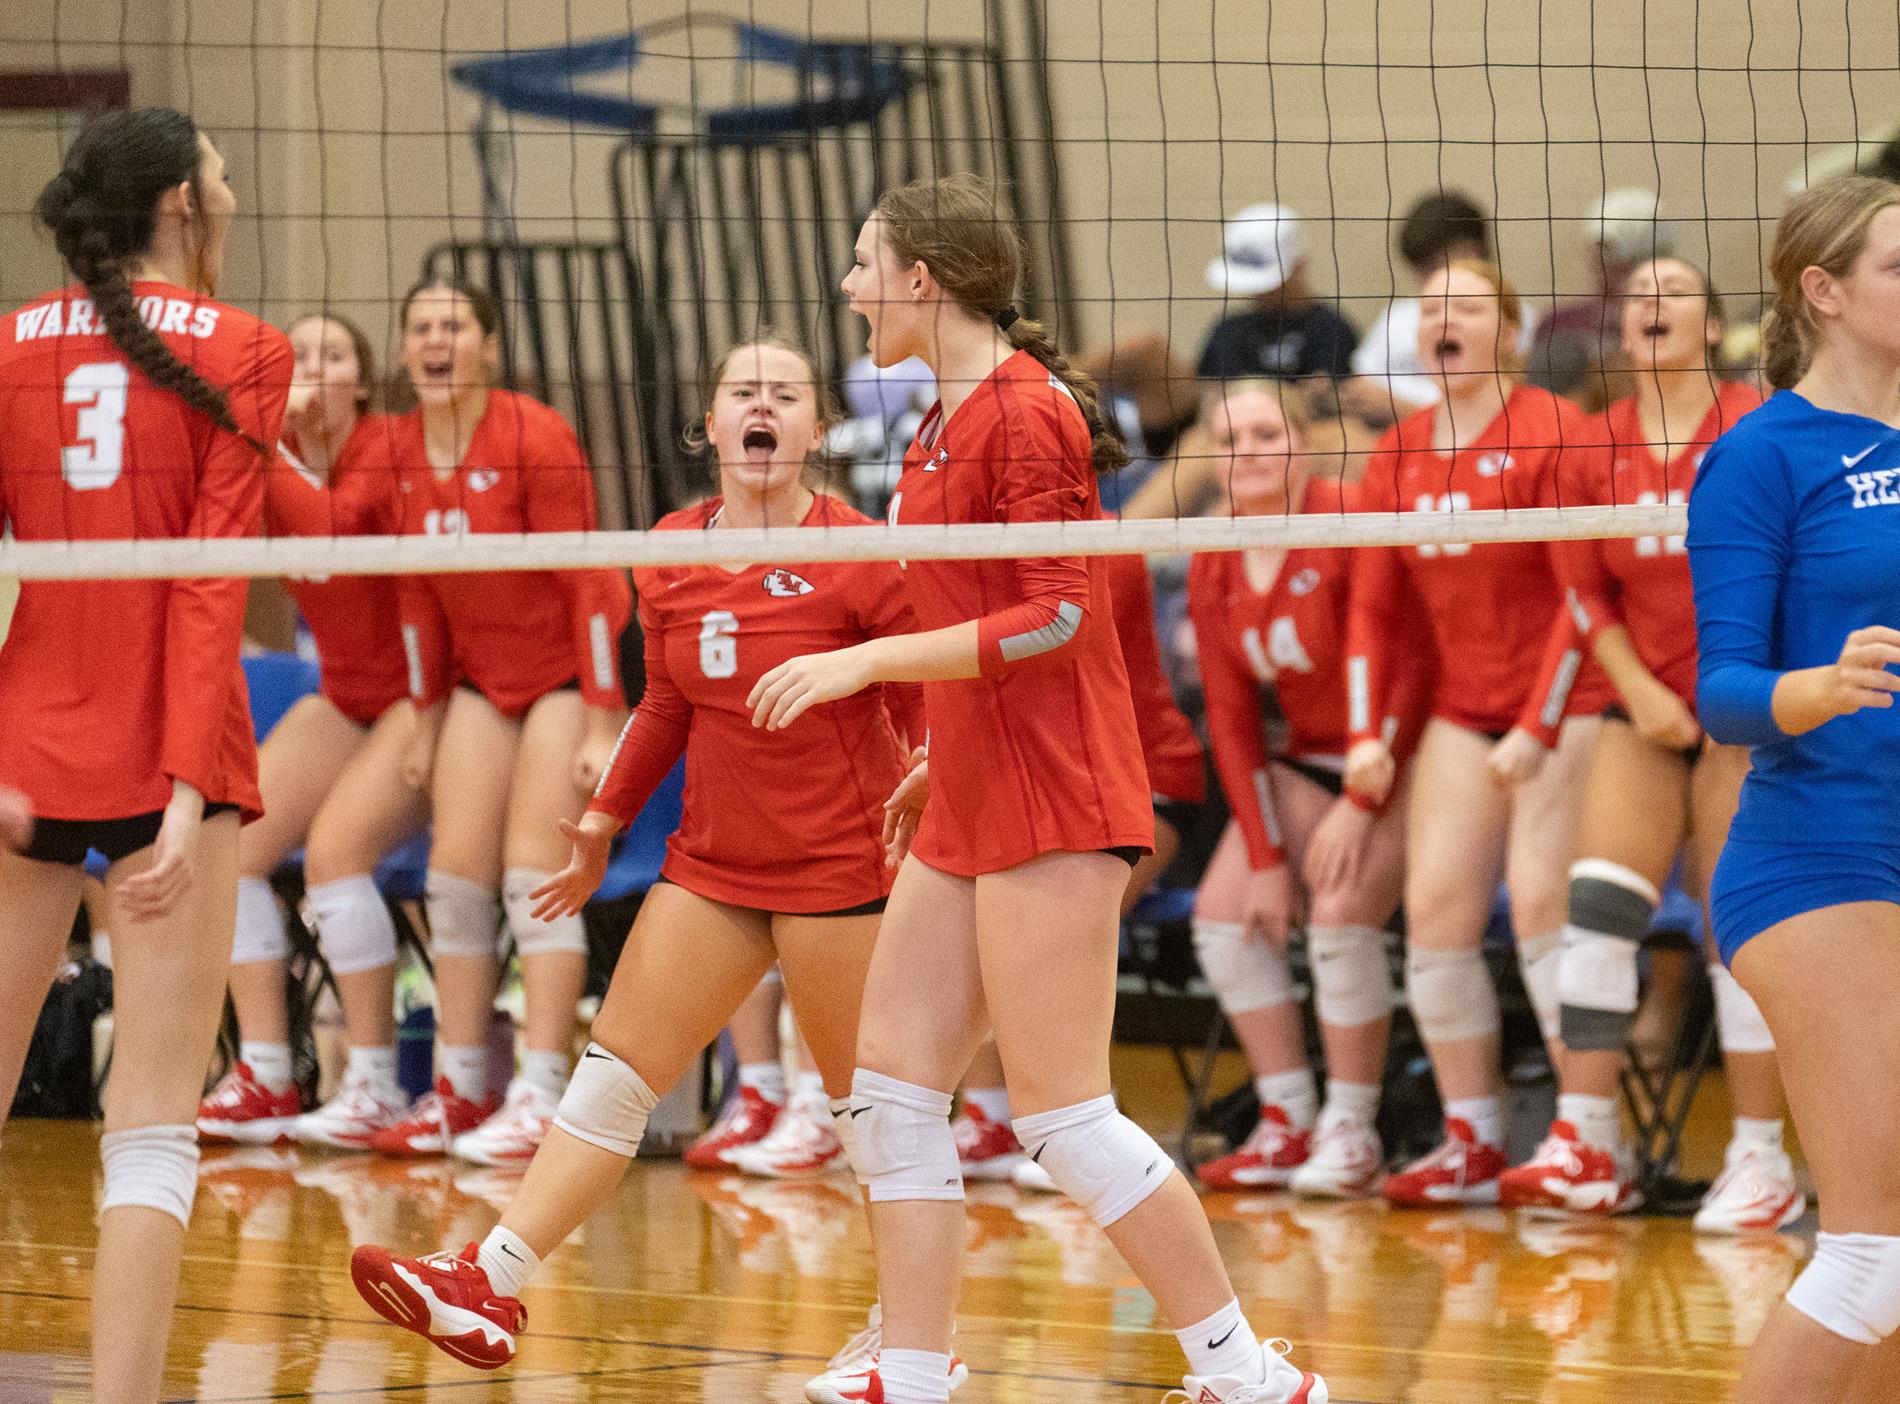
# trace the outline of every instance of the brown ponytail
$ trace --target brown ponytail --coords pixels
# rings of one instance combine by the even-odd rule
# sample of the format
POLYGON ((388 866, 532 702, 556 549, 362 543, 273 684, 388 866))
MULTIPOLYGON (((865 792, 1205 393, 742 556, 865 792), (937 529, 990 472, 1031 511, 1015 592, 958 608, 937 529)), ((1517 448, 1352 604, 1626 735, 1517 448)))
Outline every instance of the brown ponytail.
POLYGON ((1870 223, 1882 209, 1900 204, 1900 187, 1879 177, 1847 175, 1816 183, 1790 200, 1778 223, 1769 265, 1775 293, 1761 325, 1764 377, 1774 389, 1790 389, 1808 370, 1821 330, 1800 280, 1808 267, 1819 267, 1837 279, 1845 277, 1866 247, 1870 223))
POLYGON ((994 321, 1007 341, 1039 362, 1068 389, 1080 409, 1091 436, 1091 454, 1096 472, 1114 471, 1127 463, 1128 455, 1115 426, 1104 411, 1094 379, 1068 362, 1043 325, 1015 310, 1025 257, 1014 219, 1001 207, 991 184, 972 174, 960 174, 913 182, 887 192, 875 206, 891 248, 901 265, 922 262, 945 292, 963 309, 994 321))
POLYGON ((59 173, 44 188, 35 205, 36 219, 49 231, 62 258, 91 297, 100 323, 127 360, 158 386, 173 393, 225 430, 240 434, 225 393, 181 360, 141 316, 126 269, 149 246, 155 229, 158 200, 165 191, 185 182, 195 185, 201 157, 197 128, 190 118, 170 109, 152 107, 110 112, 89 125, 74 142, 59 173))

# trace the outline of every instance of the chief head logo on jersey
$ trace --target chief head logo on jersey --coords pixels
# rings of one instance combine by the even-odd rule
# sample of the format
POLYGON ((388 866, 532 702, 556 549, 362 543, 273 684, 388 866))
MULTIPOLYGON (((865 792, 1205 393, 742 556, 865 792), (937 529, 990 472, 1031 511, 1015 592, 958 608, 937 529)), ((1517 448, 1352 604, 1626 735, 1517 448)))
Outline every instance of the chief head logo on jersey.
POLYGON ((764 575, 762 583, 766 593, 776 597, 795 597, 811 593, 814 588, 807 580, 795 573, 783 568, 777 568, 764 575))
POLYGON ((1475 462, 1475 470, 1480 476, 1495 477, 1515 466, 1515 461, 1512 455, 1506 452, 1492 452, 1482 456, 1475 462))
POLYGON ((934 456, 923 464, 923 471, 930 472, 937 471, 948 462, 949 456, 947 446, 938 448, 934 456))
POLYGON ((484 492, 496 485, 500 480, 501 475, 498 470, 487 468, 477 468, 469 471, 467 477, 469 489, 475 492, 484 492))
POLYGON ((1320 577, 1317 569, 1309 567, 1298 571, 1289 582, 1289 592, 1295 596, 1303 596, 1310 593, 1317 587, 1320 577))

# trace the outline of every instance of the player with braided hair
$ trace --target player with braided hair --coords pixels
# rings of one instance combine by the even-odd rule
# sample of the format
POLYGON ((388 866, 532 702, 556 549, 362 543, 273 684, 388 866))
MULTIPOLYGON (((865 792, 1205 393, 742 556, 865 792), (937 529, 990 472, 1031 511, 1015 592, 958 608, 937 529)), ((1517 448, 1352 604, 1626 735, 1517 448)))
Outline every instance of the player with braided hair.
MULTIPOLYGON (((157 1400, 198 1160, 193 1118, 221 1012, 235 907, 239 821, 259 813, 257 764, 238 652, 247 587, 241 578, 25 583, 0 658, 0 785, 24 793, 36 818, 23 850, 0 855, 0 1097, 11 1101, 34 1025, 79 904, 87 849, 106 856, 116 984, 116 1055, 104 1098, 104 1190, 94 1271, 93 1318, 113 1326, 93 1333, 94 1396, 115 1401, 157 1400)), ((276 444, 288 396, 293 354, 282 332, 215 298, 236 203, 221 154, 186 115, 148 107, 108 114, 79 135, 35 210, 77 280, 0 319, 0 525, 21 541, 244 536, 258 529, 264 483, 260 445, 276 444)))

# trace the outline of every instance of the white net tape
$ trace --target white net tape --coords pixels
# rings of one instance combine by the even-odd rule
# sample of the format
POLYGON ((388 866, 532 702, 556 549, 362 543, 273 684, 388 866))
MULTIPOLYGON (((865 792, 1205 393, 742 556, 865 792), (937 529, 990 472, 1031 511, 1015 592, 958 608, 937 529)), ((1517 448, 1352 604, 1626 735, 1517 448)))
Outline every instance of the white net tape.
POLYGON ((0 575, 32 580, 161 578, 175 576, 315 576, 708 564, 735 561, 815 562, 890 559, 1014 558, 1122 554, 1160 555, 1256 548, 1387 546, 1683 535, 1688 512, 1681 504, 1428 512, 1326 514, 1048 523, 925 525, 880 527, 633 531, 436 536, 106 540, 41 542, 0 540, 0 575))

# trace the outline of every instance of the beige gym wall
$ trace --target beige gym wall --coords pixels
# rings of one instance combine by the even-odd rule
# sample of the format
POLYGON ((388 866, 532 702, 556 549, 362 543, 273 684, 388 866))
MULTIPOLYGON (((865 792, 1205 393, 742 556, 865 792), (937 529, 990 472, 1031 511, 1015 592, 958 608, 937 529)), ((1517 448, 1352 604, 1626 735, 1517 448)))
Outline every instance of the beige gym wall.
MULTIPOLYGON (((1388 219, 1442 179, 1497 209, 1507 270, 1533 296, 1587 287, 1575 224, 1606 184, 1657 183, 1693 254, 1712 253, 1717 280, 1746 306, 1758 285, 1762 236, 1805 153, 1891 126, 1900 112, 1900 43, 1887 0, 1803 0, 1797 3, 1488 0, 1166 0, 1160 7, 1117 0, 1048 0, 1048 39, 1078 290, 1086 300, 1073 341, 1144 326, 1168 327, 1190 351, 1219 309, 1201 278, 1224 212, 1274 197, 1307 215, 1314 284, 1363 324, 1396 286, 1388 219)), ((280 318, 322 301, 353 312, 377 335, 425 247, 448 235, 478 232, 481 200, 468 129, 476 102, 446 82, 444 55, 605 35, 685 10, 678 0, 511 0, 143 0, 10 0, 0 21, 0 67, 124 61, 134 71, 134 99, 191 107, 230 155, 247 219, 234 240, 225 294, 280 318)), ((588 237, 608 233, 605 169, 612 138, 519 118, 511 183, 523 233, 588 237)), ((753 7, 763 23, 791 22, 836 37, 976 36, 985 10, 977 0, 811 0, 810 5, 753 7)), ((641 65, 640 91, 685 96, 692 73, 704 103, 741 101, 715 25, 700 24, 641 65)), ((9 172, 0 242, 0 288, 15 301, 52 277, 50 256, 25 226, 27 170, 9 172)))

